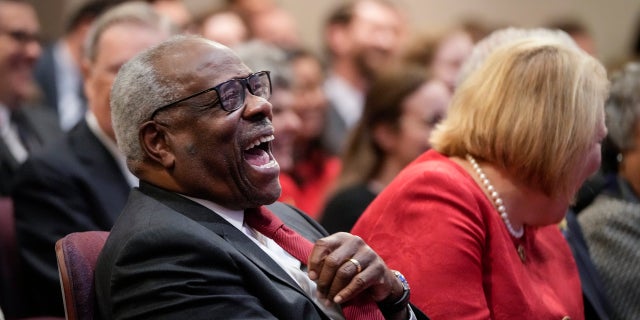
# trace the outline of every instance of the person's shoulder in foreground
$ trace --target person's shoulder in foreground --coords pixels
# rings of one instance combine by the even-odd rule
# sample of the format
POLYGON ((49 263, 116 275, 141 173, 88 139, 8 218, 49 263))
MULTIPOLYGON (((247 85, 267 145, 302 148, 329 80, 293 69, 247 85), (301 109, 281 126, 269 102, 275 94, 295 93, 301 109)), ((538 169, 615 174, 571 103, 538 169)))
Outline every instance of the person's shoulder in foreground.
POLYGON ((276 201, 281 190, 278 180, 279 167, 271 152, 272 128, 271 84, 268 72, 250 70, 229 48, 197 36, 177 36, 145 52, 123 65, 111 91, 112 116, 118 144, 126 156, 129 169, 141 180, 140 188, 134 189, 124 210, 115 224, 99 258, 95 276, 97 299, 101 316, 110 319, 169 319, 186 317, 190 319, 282 319, 294 316, 306 319, 382 319, 404 319, 417 317, 408 306, 409 290, 397 273, 389 269, 378 255, 358 237, 345 233, 328 235, 315 221, 297 210, 276 201), (350 317, 354 309, 365 317, 350 317))

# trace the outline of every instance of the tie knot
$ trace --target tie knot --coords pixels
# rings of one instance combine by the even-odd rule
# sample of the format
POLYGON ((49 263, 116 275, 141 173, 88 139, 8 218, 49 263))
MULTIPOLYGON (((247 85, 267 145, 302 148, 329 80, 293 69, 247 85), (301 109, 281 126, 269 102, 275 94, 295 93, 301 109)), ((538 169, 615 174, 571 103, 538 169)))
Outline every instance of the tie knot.
POLYGON ((257 231, 268 237, 273 239, 275 233, 284 223, 274 214, 270 211, 264 207, 246 209, 244 219, 246 224, 257 231))

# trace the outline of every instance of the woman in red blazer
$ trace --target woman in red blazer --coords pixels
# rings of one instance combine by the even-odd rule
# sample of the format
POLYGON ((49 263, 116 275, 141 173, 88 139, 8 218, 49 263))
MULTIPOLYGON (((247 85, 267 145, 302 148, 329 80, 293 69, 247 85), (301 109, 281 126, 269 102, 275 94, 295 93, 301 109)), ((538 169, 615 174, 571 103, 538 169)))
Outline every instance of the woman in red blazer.
POLYGON ((603 105, 607 95, 608 81, 603 66, 564 37, 538 34, 495 47, 458 87, 446 118, 431 135, 433 149, 425 153, 401 172, 398 176, 376 199, 351 231, 358 234, 380 254, 391 268, 401 268, 412 285, 412 302, 435 319, 583 319, 583 304, 578 273, 570 251, 556 224, 561 221, 576 191, 585 179, 600 166, 600 143, 606 134, 603 105))

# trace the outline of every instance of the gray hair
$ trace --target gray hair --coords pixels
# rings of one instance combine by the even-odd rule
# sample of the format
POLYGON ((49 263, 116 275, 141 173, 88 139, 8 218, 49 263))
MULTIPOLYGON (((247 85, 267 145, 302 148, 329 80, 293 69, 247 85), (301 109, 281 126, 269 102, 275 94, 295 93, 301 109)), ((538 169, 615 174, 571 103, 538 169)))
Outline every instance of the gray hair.
MULTIPOLYGON (((119 147, 129 161, 136 163, 144 160, 144 153, 141 148, 138 136, 139 127, 150 118, 152 113, 161 106, 176 98, 175 82, 159 73, 157 63, 161 58, 183 46, 185 39, 196 39, 208 41, 198 36, 177 35, 141 53, 123 65, 120 69, 112 87, 110 98, 113 127, 119 147)), ((131 162, 128 167, 133 171, 131 162)))
POLYGON ((120 4, 112 8, 98 17, 91 27, 87 34, 85 41, 85 49, 84 51, 85 57, 91 61, 95 61, 99 50, 98 43, 103 33, 111 26, 122 23, 131 23, 136 24, 160 31, 165 31, 169 34, 176 34, 178 30, 169 19, 157 13, 150 4, 140 1, 133 1, 120 4))
POLYGON ((640 118, 640 63, 636 62, 630 62, 620 71, 613 74, 611 78, 611 82, 610 95, 605 105, 606 119, 606 123, 609 137, 619 150, 626 151, 635 148, 635 135, 634 131, 640 118))
POLYGON ((461 68, 456 82, 457 86, 462 82, 486 60, 488 56, 498 48, 515 41, 530 38, 549 38, 554 39, 571 48, 580 49, 569 35, 563 31, 541 28, 526 29, 509 27, 495 31, 477 43, 474 47, 470 55, 461 68))
POLYGON ((249 68, 255 72, 260 71, 271 71, 270 77, 274 88, 290 88, 293 83, 293 74, 291 68, 291 64, 287 54, 283 49, 271 44, 257 40, 253 40, 234 47, 232 48, 240 58, 249 68))

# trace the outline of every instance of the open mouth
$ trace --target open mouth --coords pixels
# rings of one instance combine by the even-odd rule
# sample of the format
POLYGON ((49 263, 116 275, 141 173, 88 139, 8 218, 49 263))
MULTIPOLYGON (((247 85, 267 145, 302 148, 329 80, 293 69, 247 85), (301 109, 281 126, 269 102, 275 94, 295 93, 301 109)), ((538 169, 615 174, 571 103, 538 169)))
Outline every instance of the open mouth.
POLYGON ((251 165, 260 168, 267 168, 276 166, 277 162, 273 158, 270 153, 271 143, 274 139, 274 135, 267 135, 256 139, 252 142, 244 149, 243 154, 245 160, 251 165))

